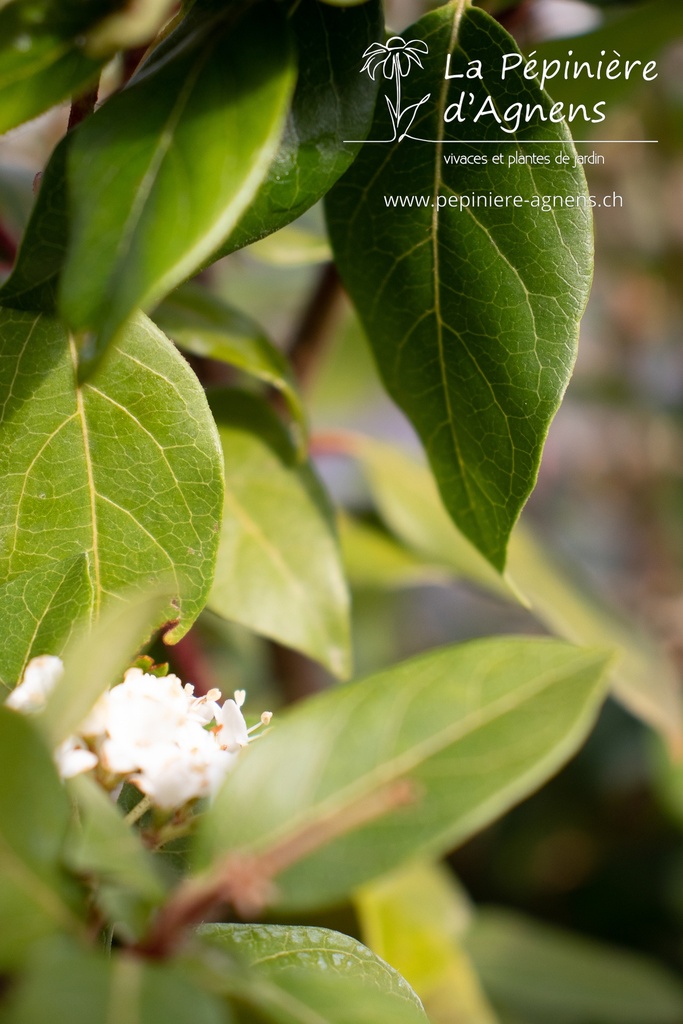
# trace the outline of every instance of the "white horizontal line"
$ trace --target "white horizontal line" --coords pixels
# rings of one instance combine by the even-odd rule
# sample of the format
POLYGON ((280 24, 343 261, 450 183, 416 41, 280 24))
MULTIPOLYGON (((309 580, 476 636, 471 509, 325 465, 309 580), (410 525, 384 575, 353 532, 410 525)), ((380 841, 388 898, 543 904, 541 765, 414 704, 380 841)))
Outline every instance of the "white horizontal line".
MULTIPOLYGON (((568 140, 521 140, 513 139, 491 140, 436 140, 418 139, 408 136, 412 141, 423 142, 429 144, 454 145, 492 145, 511 144, 515 145, 536 144, 550 144, 569 145, 570 143, 579 144, 601 145, 608 144, 659 144, 659 140, 595 140, 591 139, 587 140, 574 139, 568 140)), ((395 140, 343 140, 345 144, 379 144, 392 145, 395 140)))

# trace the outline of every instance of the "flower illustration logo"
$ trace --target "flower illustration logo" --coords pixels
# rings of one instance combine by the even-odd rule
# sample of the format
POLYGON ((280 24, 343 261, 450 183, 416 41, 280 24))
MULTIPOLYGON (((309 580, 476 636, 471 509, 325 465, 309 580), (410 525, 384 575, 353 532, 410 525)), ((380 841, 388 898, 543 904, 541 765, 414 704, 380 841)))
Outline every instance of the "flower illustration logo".
POLYGON ((428 47, 425 41, 417 39, 408 41, 399 36, 391 36, 384 45, 376 41, 367 48, 363 55, 365 60, 360 73, 367 72, 374 81, 380 68, 386 80, 395 82, 396 97, 394 102, 385 95, 393 127, 393 138, 385 141, 403 140, 408 133, 420 106, 429 99, 429 93, 418 102, 402 107, 402 97, 401 80, 408 75, 413 65, 424 68, 419 54, 428 54, 428 47), (399 126, 402 121, 401 131, 399 136, 399 126))

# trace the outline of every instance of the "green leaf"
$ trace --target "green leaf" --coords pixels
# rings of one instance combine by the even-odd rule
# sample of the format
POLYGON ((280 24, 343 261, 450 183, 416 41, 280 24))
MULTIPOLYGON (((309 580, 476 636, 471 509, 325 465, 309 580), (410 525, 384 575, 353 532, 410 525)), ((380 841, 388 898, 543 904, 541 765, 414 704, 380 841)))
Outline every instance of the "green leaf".
POLYGON ((22 240, 12 273, 0 288, 0 304, 10 308, 50 313, 54 312, 58 279, 65 256, 68 234, 68 224, 66 176, 66 161, 68 149, 74 138, 70 132, 56 147, 43 173, 37 198, 22 240))
POLYGON ((232 390, 211 395, 211 405, 217 422, 225 460, 226 490, 222 530, 214 583, 208 601, 211 610, 300 651, 320 662, 336 675, 345 676, 350 672, 349 607, 332 511, 327 496, 309 464, 301 464, 281 422, 265 403, 253 396, 232 390))
POLYGON ((495 1001, 524 1017, 531 1024, 546 1024, 551 1020, 560 1024, 657 1024, 678 1024, 683 1018, 683 986, 678 978, 647 958, 543 925, 508 911, 489 909, 480 912, 465 940, 486 989, 495 1001))
POLYGON ((523 523, 518 526, 511 537, 506 578, 507 590, 488 564, 455 527, 444 508, 430 472, 400 450, 367 437, 348 436, 345 447, 361 461, 380 515, 392 531, 413 551, 435 565, 449 568, 456 575, 510 599, 521 598, 538 620, 559 635, 575 643, 615 648, 618 656, 611 673, 611 684, 615 697, 634 714, 665 735, 674 754, 683 749, 683 696, 675 667, 649 636, 632 623, 623 622, 555 563, 523 523))
POLYGON ((462 947, 461 939, 470 923, 472 912, 468 901, 450 870, 438 864, 416 863, 360 888, 354 896, 354 907, 361 923, 363 936, 373 950, 397 967, 418 993, 433 1024, 497 1024, 497 1020, 482 991, 469 957, 462 947))
POLYGON ((64 23, 58 12, 49 5, 41 12, 34 4, 16 3, 0 10, 0 132, 4 132, 35 117, 73 94, 77 94, 96 79, 104 61, 85 54, 82 43, 75 36, 76 24, 64 23))
MULTIPOLYGON (((271 928, 272 940, 251 943, 252 948, 265 944, 269 952, 247 968, 231 954, 237 953, 240 945, 209 935, 208 940, 214 948, 202 964, 193 967, 204 971, 207 987, 223 993, 235 1010, 237 1019, 245 1024, 344 1024, 429 1024, 420 1004, 404 981, 390 968, 353 940, 323 929, 271 928), (315 958, 299 953, 297 958, 298 966, 294 965, 289 942, 274 939, 275 931, 288 934, 295 945, 310 938, 312 952, 318 952, 315 958), (285 963, 278 966, 273 958, 285 957, 285 963), (221 946, 224 954, 223 962, 219 959, 221 946)), ((249 961, 252 953, 245 951, 249 961)))
POLYGON ((113 11, 92 29, 86 36, 86 51, 91 54, 111 54, 118 50, 133 49, 151 41, 167 20, 176 5, 175 0, 138 0, 135 4, 125 3, 117 5, 122 9, 113 11))
POLYGON ((607 607, 585 587, 574 581, 572 575, 552 558, 528 529, 517 528, 510 544, 509 570, 513 579, 529 601, 532 611, 541 622, 554 632, 576 643, 605 645, 614 649, 617 655, 611 675, 611 687, 614 697, 631 712, 665 737, 673 755, 679 757, 683 752, 683 691, 676 667, 657 640, 642 629, 637 622, 630 622, 607 607))
POLYGON ((119 808, 96 782, 86 775, 79 775, 68 781, 68 789, 78 808, 78 822, 72 826, 64 852, 64 861, 74 873, 89 876, 96 881, 95 894, 104 909, 114 910, 110 917, 120 930, 123 922, 127 927, 129 941, 141 938, 151 909, 163 901, 167 891, 157 870, 158 865, 133 829, 125 823, 119 808))
POLYGON ((269 342, 261 328, 250 318, 202 288, 185 285, 173 293, 154 311, 153 318, 162 330, 182 348, 194 354, 226 362, 254 376, 280 391, 297 426, 297 440, 300 447, 304 447, 307 434, 307 415, 290 364, 284 355, 269 342))
POLYGON ((307 229, 297 224, 287 226, 253 244, 249 249, 249 256, 261 263, 277 267, 292 267, 309 266, 332 261, 332 252, 325 235, 307 229))
POLYGON ((459 530, 448 515, 441 500, 432 475, 426 467, 408 456, 395 446, 362 435, 345 435, 345 448, 359 460, 365 472, 373 497, 382 517, 393 533, 412 549, 436 564, 445 566, 458 576, 473 582, 503 596, 515 596, 508 573, 504 580, 459 530))
POLYGON ((1 1024, 32 1024, 47 1019, 53 1024, 71 1024, 75 1021, 86 1021, 90 1024, 166 1024, 230 1024, 232 1016, 212 995, 197 988, 180 973, 177 966, 156 965, 115 950, 110 957, 61 942, 38 951, 12 995, 1 1024))
POLYGON ((273 976, 288 973, 305 971, 357 979, 368 987, 395 997, 421 1009, 421 1003, 404 978, 391 966, 354 938, 326 928, 276 925, 215 924, 202 926, 200 930, 201 939, 221 948, 250 967, 257 967, 273 976))
POLYGON ((443 853, 489 823, 542 784, 572 755, 590 728, 603 693, 604 654, 545 639, 497 638, 434 651, 357 683, 331 690, 282 715, 269 735, 248 751, 238 770, 229 777, 198 829, 198 850, 201 864, 232 851, 267 856, 275 849, 280 862, 301 840, 313 854, 299 853, 294 866, 277 877, 277 902, 297 909, 333 903, 356 886, 415 855, 443 853), (415 803, 392 810, 392 786, 405 779, 414 787, 415 803), (367 805, 377 811, 375 819, 357 828, 354 823, 367 805), (325 845, 322 849, 316 849, 312 835, 325 845))
POLYGON ((71 232, 69 251, 60 284, 60 306, 65 319, 75 331, 87 333, 85 359, 96 360, 137 306, 151 307, 200 266, 233 227, 267 171, 280 136, 293 83, 294 64, 279 4, 266 2, 245 11, 234 5, 179 29, 167 39, 160 57, 153 55, 125 90, 116 94, 80 126, 68 153, 71 232))
POLYGON ((293 4, 289 21, 299 52, 299 76, 283 138, 263 184, 234 230, 213 257, 212 261, 266 236, 296 219, 322 197, 349 167, 361 146, 345 141, 364 139, 370 129, 378 84, 359 74, 358 58, 368 45, 383 32, 382 8, 378 0, 368 0, 356 9, 334 9, 316 0, 302 0, 293 4))
MULTIPOLYGON (((1 378, 0 471, 5 482, 0 508, 0 576, 9 582, 32 573, 40 574, 40 585, 6 587, 1 615, 16 624, 6 667, 2 651, 0 677, 11 683, 18 653, 35 650, 34 631, 50 600, 49 585, 57 605, 73 599, 73 618, 84 609, 82 574, 72 589, 65 589, 64 572, 54 571, 76 557, 86 557, 92 593, 92 609, 96 615, 104 601, 169 576, 174 595, 157 622, 178 621, 167 638, 173 643, 185 633, 204 604, 212 580, 222 503, 222 470, 218 438, 203 393, 194 376, 168 340, 141 314, 132 322, 99 374, 86 386, 75 386, 75 346, 64 328, 53 319, 12 311, 0 311, 1 378)), ((66 609, 59 611, 59 622, 68 620, 66 609)))
POLYGON ((27 224, 34 201, 33 187, 34 175, 30 168, 8 164, 0 167, 0 217, 4 226, 12 233, 19 234, 23 232, 27 224))
POLYGON ((327 974, 302 972, 281 975, 274 979, 265 980, 260 978, 244 998, 247 1007, 255 1009, 274 1024, 429 1024, 423 1011, 408 1001, 400 1000, 354 979, 327 974))
POLYGON ((79 931, 79 922, 74 909, 77 905, 76 892, 60 869, 60 857, 69 822, 70 806, 49 753, 31 723, 19 713, 0 707, 0 747, 3 757, 3 767, 0 773, 0 920, 0 969, 16 965, 39 938, 59 930, 79 931))
MULTIPOLYGON (((463 532, 498 571, 504 568, 509 534, 535 482, 545 436, 568 381, 575 357, 579 321, 588 296, 592 265, 591 215, 588 209, 555 208, 543 213, 538 196, 588 196, 581 167, 553 163, 559 153, 573 160, 574 152, 566 125, 541 120, 520 126, 513 145, 499 147, 507 155, 552 155, 550 165, 492 164, 496 142, 511 138, 492 117, 473 122, 474 113, 488 96, 503 113, 514 103, 541 105, 547 118, 552 102, 517 71, 501 79, 501 61, 516 45, 497 23, 464 0, 458 0, 433 12, 405 31, 405 37, 425 41, 430 50, 412 79, 406 79, 404 109, 421 102, 405 140, 365 146, 350 170, 327 197, 328 224, 339 269, 367 332, 388 391, 413 422, 424 443, 448 511, 463 532), (433 208, 437 196, 446 203, 481 193, 521 198, 521 206, 433 208), (475 104, 466 107, 464 123, 443 121, 447 107, 458 102, 462 90, 475 94, 475 104), (468 61, 481 60, 485 79, 444 80, 444 64, 450 51, 452 74, 466 74, 468 61), (384 198, 416 195, 427 205, 393 209, 384 198), (448 165, 444 159, 480 156, 488 164, 448 165), (554 144, 532 147, 524 141, 541 139, 554 144)), ((379 102, 371 139, 391 139, 391 126, 385 103, 379 102)))
POLYGON ((0 683, 10 689, 19 681, 30 658, 44 653, 61 654, 78 621, 86 620, 93 605, 93 591, 86 553, 81 553, 17 575, 0 587, 0 603, 4 624, 4 641, 0 658, 0 683))
POLYGON ((393 537, 376 526, 343 514, 339 517, 339 533, 345 569, 351 586, 362 588, 396 588, 430 584, 444 584, 450 582, 450 575, 444 568, 428 564, 414 555, 396 541, 393 537))

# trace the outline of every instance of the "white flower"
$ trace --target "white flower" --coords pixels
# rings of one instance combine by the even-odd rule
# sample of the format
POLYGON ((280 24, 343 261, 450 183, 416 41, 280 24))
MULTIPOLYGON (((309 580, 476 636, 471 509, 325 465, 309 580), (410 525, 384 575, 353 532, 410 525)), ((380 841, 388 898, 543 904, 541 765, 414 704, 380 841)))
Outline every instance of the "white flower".
POLYGON ((218 741, 221 747, 231 752, 236 752, 242 747, 246 747, 249 742, 249 736, 245 720, 239 707, 235 700, 229 698, 218 711, 216 718, 219 728, 217 735, 218 741))
MULTIPOLYGON (((161 809, 172 810, 196 799, 213 796, 236 761, 240 749, 246 747, 255 728, 248 730, 241 709, 245 699, 245 691, 236 691, 234 697, 220 705, 221 692, 215 688, 202 697, 195 697, 192 684, 183 685, 174 674, 159 677, 146 673, 140 668, 131 668, 125 673, 124 680, 101 696, 74 735, 62 743, 53 754, 62 779, 101 766, 115 782, 127 777, 161 809)), ((59 658, 46 655, 32 660, 27 667, 23 679, 6 701, 9 706, 24 713, 44 708, 49 694, 63 674, 63 665, 59 658)), ((267 724, 272 716, 266 711, 259 724, 267 724)))
POLYGON ((54 753, 54 759, 60 775, 64 779, 71 778, 76 775, 93 769, 98 763, 97 755, 88 749, 78 737, 70 737, 59 746, 54 753))
POLYGON ((44 707, 49 695, 63 675, 64 669, 63 663, 59 657, 48 655, 43 655, 34 658, 29 661, 26 667, 21 681, 10 694, 6 701, 6 706, 22 712, 28 712, 39 711, 44 707))
POLYGON ((131 776, 131 780, 161 808, 170 809, 181 806, 190 800, 213 796, 238 756, 222 749, 216 741, 214 733, 204 729, 197 723, 189 721, 178 733, 174 743, 152 748, 143 757, 139 772, 131 776))

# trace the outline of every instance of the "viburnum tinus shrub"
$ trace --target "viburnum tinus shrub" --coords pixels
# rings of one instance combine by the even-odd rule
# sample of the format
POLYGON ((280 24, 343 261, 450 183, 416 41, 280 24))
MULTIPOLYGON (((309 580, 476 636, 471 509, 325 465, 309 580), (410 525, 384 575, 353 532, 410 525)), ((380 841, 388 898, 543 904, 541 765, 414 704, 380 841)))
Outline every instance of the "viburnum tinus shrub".
MULTIPOLYGON (((3 1022, 312 1022, 390 1024, 427 1019, 423 1004, 403 976, 357 939, 395 955, 438 1023, 469 1007, 481 1022, 494 1017, 442 913, 465 913, 454 881, 435 866, 439 858, 544 783, 584 741, 605 693, 611 646, 632 643, 581 602, 516 522, 534 484, 546 434, 570 376, 591 275, 591 219, 585 202, 548 212, 539 200, 548 192, 587 195, 568 127, 519 60, 504 78, 486 73, 518 48, 496 20, 463 0, 430 11, 399 36, 386 35, 381 5, 279 0, 243 1, 8 0, 0 5, 0 127, 7 132, 62 101, 71 101, 69 126, 45 167, 15 261, 0 291, 0 543, 1 679, 9 694, 0 713, 0 959, 3 1022), (524 599, 559 638, 496 637, 433 651, 353 683, 348 588, 334 506, 311 461, 313 452, 355 459, 367 477, 383 530, 344 514, 342 529, 370 572, 412 561, 463 577, 511 602, 524 599), (341 682, 275 717, 215 688, 205 691, 139 653, 156 633, 173 649, 204 610, 316 660, 341 682), (370 437, 340 433, 309 438, 304 387, 311 355, 322 344, 342 281, 362 322, 384 383, 421 438, 430 469, 370 437), (331 247, 287 358, 250 318, 211 291, 211 273, 186 282, 225 256, 287 229, 323 198, 331 247), (487 145, 510 136, 503 112, 520 102, 534 113, 514 131, 515 145, 547 144, 568 159, 558 167, 483 160, 487 145), (352 899, 358 916, 349 934, 300 922, 352 899), (463 115, 462 83, 491 114, 474 125, 463 115), (462 198, 476 193, 521 199, 480 208, 462 198), (240 371, 209 388, 216 362, 240 371)), ((654 701, 642 699, 651 661, 612 677, 622 700, 675 738, 666 683, 654 701)), ((675 985, 631 965, 625 973, 661 1004, 681 1009, 675 985)))

